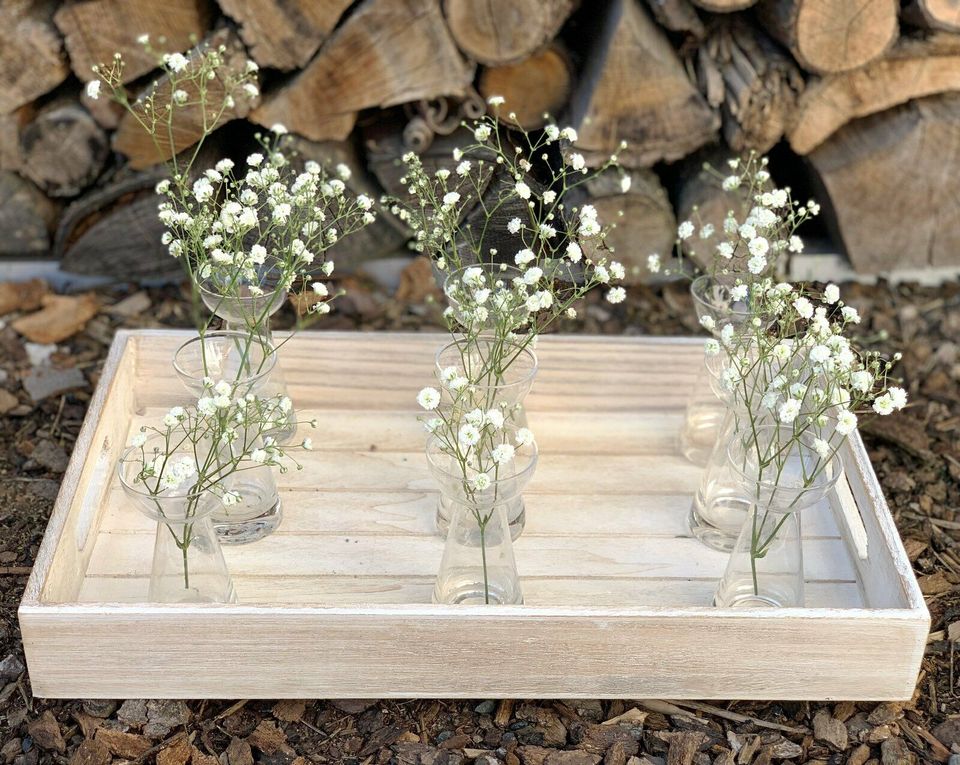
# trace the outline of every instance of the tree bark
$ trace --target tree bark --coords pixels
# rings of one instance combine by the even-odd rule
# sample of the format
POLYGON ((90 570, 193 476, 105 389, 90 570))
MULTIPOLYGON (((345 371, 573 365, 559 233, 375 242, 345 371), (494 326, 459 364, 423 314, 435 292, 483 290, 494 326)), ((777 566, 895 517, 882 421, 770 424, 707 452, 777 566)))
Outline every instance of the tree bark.
POLYGON ((0 108, 0 114, 6 114, 48 92, 61 83, 69 75, 69 68, 63 53, 61 38, 51 21, 51 14, 56 5, 46 0, 31 2, 24 0, 8 0, 0 4, 0 108))
MULTIPOLYGON (((131 168, 142 169, 164 161, 196 144, 203 134, 203 114, 198 106, 187 106, 176 109, 171 132, 172 141, 164 134, 158 136, 156 143, 132 115, 125 113, 113 138, 113 149, 127 156, 131 168)), ((221 75, 241 70, 246 64, 247 58, 244 46, 232 31, 223 28, 211 36, 206 44, 212 47, 226 46, 225 65, 220 71, 221 75)), ((256 102, 241 95, 235 99, 235 107, 224 111, 217 125, 222 125, 233 119, 244 117, 256 102)), ((145 88, 144 95, 156 92, 158 103, 169 103, 171 86, 167 77, 163 76, 145 88)), ((207 84, 207 100, 218 110, 225 91, 224 81, 219 78, 207 84)), ((189 58, 194 61, 207 48, 203 44, 189 53, 189 58)), ((199 97, 188 82, 182 85, 188 91, 190 102, 196 101, 199 97)))
POLYGON ((960 32, 960 0, 912 0, 903 7, 901 15, 905 23, 929 29, 953 32, 960 32))
POLYGON ((462 51, 468 56, 481 63, 492 66, 516 63, 533 55, 551 42, 578 3, 578 0, 444 0, 444 10, 451 33, 462 51))
POLYGON ((698 51, 697 60, 698 77, 701 87, 711 105, 721 107, 723 134, 729 146, 739 153, 751 149, 765 154, 780 140, 793 117, 798 97, 804 87, 804 81, 793 61, 759 30, 739 18, 718 27, 698 51))
POLYGON ((209 0, 87 0, 62 5, 53 18, 63 35, 73 71, 83 83, 92 79, 92 67, 111 60, 116 52, 121 53, 125 62, 124 81, 129 82, 156 68, 155 54, 146 51, 136 39, 140 34, 150 32, 152 46, 165 52, 187 50, 203 37, 210 25, 213 9, 209 0))
POLYGON ((915 100, 901 106, 847 124, 808 156, 825 193, 821 197, 854 268, 861 273, 876 273, 895 269, 960 265, 960 230, 955 223, 960 217, 960 175, 955 171, 960 164, 960 94, 951 93, 915 100))
POLYGON ((757 6, 759 18, 774 37, 789 48, 802 67, 816 73, 831 73, 855 69, 882 55, 895 41, 898 31, 898 0, 866 0, 860 3, 847 0, 765 0, 757 6))
POLYGON ((49 229, 57 212, 57 206, 29 182, 10 171, 0 171, 0 256, 42 256, 48 253, 50 245, 49 229))
POLYGON ((464 95, 473 78, 473 70, 459 55, 444 22, 437 0, 365 0, 326 42, 310 64, 270 96, 251 116, 254 121, 266 127, 280 121, 291 131, 315 141, 345 138, 353 127, 357 111, 374 106, 383 107, 446 95, 464 95))
POLYGON ((798 154, 807 155, 848 122, 906 102, 912 99, 942 92, 960 90, 960 37, 940 33, 925 40, 903 38, 890 53, 858 70, 828 76, 811 82, 801 98, 792 124, 787 133, 791 147, 798 154))
POLYGON ((316 52, 320 45, 333 30, 344 11, 348 8, 352 0, 221 0, 220 4, 224 12, 238 22, 240 35, 250 50, 252 58, 260 65, 287 71, 303 67, 316 52))
POLYGON ((481 73, 478 86, 479 91, 486 100, 495 95, 504 97, 505 102, 499 109, 500 120, 507 124, 516 124, 527 130, 538 129, 546 123, 545 115, 557 116, 566 105, 570 96, 573 74, 569 56, 559 44, 554 44, 546 49, 518 63, 488 68, 481 73), (509 117, 511 113, 515 115, 515 119, 509 117))
POLYGON ((20 157, 20 171, 50 197, 74 197, 96 181, 103 169, 110 152, 106 134, 79 104, 68 101, 53 103, 42 109, 32 121, 23 128, 19 135, 20 157))
POLYGON ((720 120, 690 81, 673 47, 663 32, 650 18, 638 0, 613 0, 605 25, 585 65, 571 102, 570 121, 579 130, 577 145, 592 166, 601 165, 613 152, 618 154, 622 164, 631 167, 648 167, 659 161, 672 161, 683 157, 715 138, 720 120), (627 141, 627 149, 620 151, 621 140, 627 141))

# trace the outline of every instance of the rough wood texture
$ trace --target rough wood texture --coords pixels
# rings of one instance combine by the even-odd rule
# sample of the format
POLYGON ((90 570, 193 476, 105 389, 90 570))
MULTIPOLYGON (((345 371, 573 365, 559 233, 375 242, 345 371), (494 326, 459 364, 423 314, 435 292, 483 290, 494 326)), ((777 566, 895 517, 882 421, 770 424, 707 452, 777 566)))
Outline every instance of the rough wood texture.
POLYGON ((0 170, 0 256, 35 256, 48 252, 50 238, 48 229, 56 212, 56 206, 40 192, 28 181, 10 171, 0 170))
POLYGON ((781 139, 794 114, 798 96, 804 89, 804 80, 792 59, 780 52, 779 48, 759 30, 741 19, 737 19, 728 24, 720 25, 698 51, 697 66, 700 86, 711 106, 721 107, 724 139, 735 152, 743 152, 751 149, 765 154, 781 139))
POLYGON ((854 69, 882 55, 896 39, 898 28, 897 14, 899 5, 897 0, 865 0, 859 3, 848 0, 763 0, 758 7, 759 16, 771 34, 790 49, 801 66, 816 73, 829 73, 854 69))
POLYGON ((312 140, 344 139, 352 130, 357 110, 375 106, 385 107, 419 99, 448 95, 464 95, 472 80, 473 70, 459 55, 444 22, 437 0, 365 0, 328 40, 312 62, 253 112, 252 119, 265 127, 280 122, 290 130, 312 140))
POLYGON ((906 23, 931 29, 952 32, 960 32, 960 0, 911 0, 901 9, 901 17, 906 23))
POLYGON ((62 41, 51 21, 51 14, 56 4, 47 0, 5 0, 0 7, 0 115, 8 113, 53 89, 67 77, 70 71, 63 52, 62 41))
POLYGON ((74 197, 94 182, 103 170, 109 154, 107 135, 83 107, 72 101, 58 101, 41 110, 33 120, 23 128, 19 135, 21 171, 50 197, 74 197))
POLYGON ((617 151, 623 164, 633 167, 647 167, 661 160, 672 161, 684 156, 715 138, 719 119, 692 84, 666 35, 650 18, 638 0, 613 0, 604 30, 583 70, 571 104, 571 121, 579 130, 577 145, 592 164, 601 164, 611 154, 617 151), (622 139, 629 143, 626 150, 618 151, 622 139))
POLYGON ((704 25, 690 0, 647 0, 648 5, 658 23, 670 31, 688 33, 698 39, 702 38, 705 32, 704 25))
POLYGON ((897 268, 960 265, 960 229, 955 225, 960 213, 960 176, 955 172, 960 160, 960 94, 947 94, 920 99, 888 111, 849 123, 808 155, 826 193, 842 242, 855 269, 869 274, 897 268))
MULTIPOLYGON (((195 144, 203 134, 203 115, 198 105, 176 109, 172 132, 172 143, 162 132, 156 144, 134 117, 125 112, 113 137, 113 148, 128 157, 130 168, 142 169, 159 163, 195 144)), ((224 67, 220 69, 217 79, 207 83, 208 103, 215 105, 221 104, 225 88, 224 77, 230 72, 237 72, 245 67, 247 59, 246 50, 236 34, 225 28, 211 35, 207 42, 210 47, 226 46, 224 67)), ((252 107, 258 103, 258 99, 251 100, 241 94, 236 97, 235 107, 225 110, 216 125, 222 125, 231 120, 246 116, 252 107)), ((162 76, 157 81, 158 103, 169 103, 171 85, 167 76, 162 76)), ((187 91, 191 102, 195 102, 199 98, 192 83, 183 83, 183 89, 187 91)), ((189 56, 191 60, 203 54, 206 46, 201 46, 193 50, 189 56)), ((152 92, 153 84, 146 85, 145 93, 152 92)), ((208 121, 212 122, 215 115, 208 115, 208 121)))
POLYGON ((160 173, 148 173, 115 183, 86 196, 68 208, 60 222, 54 240, 52 254, 61 260, 62 268, 69 272, 83 274, 106 274, 130 280, 180 272, 180 267, 159 241, 164 229, 156 214, 160 199, 153 191, 156 182, 165 176, 160 173))
POLYGON ((444 0, 444 11, 451 33, 462 51, 476 61, 490 65, 500 65, 519 62, 545 47, 556 35, 580 0, 444 0))
POLYGON ((124 78, 127 83, 156 68, 155 57, 146 51, 135 39, 141 34, 150 32, 152 44, 160 51, 181 51, 192 46, 194 40, 202 38, 209 27, 212 9, 208 0, 86 0, 62 5, 53 18, 63 35, 73 71, 83 83, 92 79, 92 66, 110 61, 116 52, 121 52, 126 63, 124 78))
POLYGON ((302 67, 307 63, 336 25, 340 17, 350 4, 350 0, 221 0, 220 5, 225 13, 234 19, 239 25, 240 35, 250 50, 252 58, 262 66, 286 70, 302 67))
POLYGON ((19 612, 33 688, 37 696, 114 697, 359 697, 810 698, 910 698, 929 628, 929 616, 861 443, 855 437, 843 455, 854 507, 843 512, 834 501, 811 509, 804 534, 810 602, 806 608, 779 610, 716 609, 708 601, 725 559, 687 536, 683 523, 699 472, 672 452, 688 384, 702 358, 699 341, 545 337, 537 348, 542 368, 528 407, 543 457, 527 493, 529 524, 516 546, 527 602, 514 608, 431 606, 428 597, 443 545, 432 528, 435 488, 422 459, 423 434, 408 394, 428 379, 438 339, 421 335, 301 334, 284 347, 284 370, 298 406, 322 419, 326 431, 304 469, 280 477, 286 519, 278 532, 259 543, 225 550, 242 602, 236 606, 143 604, 153 527, 124 501, 113 472, 115 458, 132 431, 182 399, 170 369, 169 357, 188 332, 120 333, 106 364, 19 612), (862 515, 866 554, 846 526, 850 513, 862 515), (580 383, 589 373, 593 395, 585 403, 580 383), (497 662, 476 661, 497 644, 497 662), (356 388, 360 368, 367 385, 356 388))
POLYGON ((828 76, 811 82, 800 99, 793 123, 787 134, 792 149, 800 155, 808 154, 841 127, 854 119, 875 113, 920 97, 948 91, 960 91, 960 37, 939 33, 925 40, 905 38, 884 57, 857 70, 828 76))
POLYGON ((555 44, 518 63, 488 68, 481 73, 478 85, 479 92, 486 100, 495 95, 504 97, 505 103, 499 109, 501 120, 508 124, 518 124, 526 130, 538 129, 545 124, 545 114, 557 117, 569 99, 573 74, 570 58, 562 47, 555 44), (517 115, 515 120, 508 118, 511 113, 517 115))
POLYGON ((626 283, 644 282, 649 272, 646 264, 648 254, 659 253, 665 256, 671 251, 676 235, 676 220, 668 197, 657 176, 651 171, 639 169, 631 172, 631 184, 628 193, 621 192, 621 175, 612 169, 586 183, 590 203, 596 207, 600 221, 614 223, 615 227, 608 236, 606 242, 614 251, 612 257, 621 262, 627 270, 626 283))

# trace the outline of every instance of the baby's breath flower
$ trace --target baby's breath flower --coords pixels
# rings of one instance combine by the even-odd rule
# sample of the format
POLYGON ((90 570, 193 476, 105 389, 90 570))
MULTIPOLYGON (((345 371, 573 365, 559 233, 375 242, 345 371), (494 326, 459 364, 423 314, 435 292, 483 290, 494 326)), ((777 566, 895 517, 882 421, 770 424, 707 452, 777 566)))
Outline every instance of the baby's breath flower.
POLYGON ((419 393, 417 397, 418 404, 424 409, 429 411, 430 410, 436 409, 440 402, 440 394, 435 388, 429 387, 424 387, 419 393))

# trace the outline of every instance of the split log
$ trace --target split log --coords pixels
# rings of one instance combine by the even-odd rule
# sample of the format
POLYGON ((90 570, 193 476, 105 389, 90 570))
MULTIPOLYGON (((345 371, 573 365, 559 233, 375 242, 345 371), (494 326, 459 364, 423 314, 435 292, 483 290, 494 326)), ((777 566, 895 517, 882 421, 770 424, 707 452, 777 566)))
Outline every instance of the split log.
POLYGON ((694 7, 689 0, 647 0, 648 5, 658 23, 670 31, 690 34, 697 39, 702 39, 705 33, 704 26, 694 7))
POLYGON ((691 0, 696 5, 705 10, 717 13, 728 13, 746 9, 756 4, 757 0, 691 0))
MULTIPOLYGON (((113 138, 113 149, 127 156, 131 168, 142 169, 166 160, 196 143, 203 134, 203 115, 198 104, 176 108, 172 130, 172 143, 166 135, 157 136, 157 145, 131 114, 124 115, 113 138)), ((248 61, 245 48, 235 33, 227 29, 221 29, 210 36, 207 42, 189 52, 190 67, 210 47, 226 46, 224 66, 218 71, 218 77, 206 84, 208 102, 216 112, 226 92, 224 78, 243 69, 248 61)), ((232 109, 224 110, 217 125, 222 125, 231 120, 246 116, 257 101, 244 97, 241 93, 232 109)), ((146 87, 144 94, 156 93, 158 104, 170 103, 171 84, 165 75, 146 87)), ((199 97, 194 83, 182 80, 180 87, 187 91, 190 103, 195 104, 199 97)), ((210 114, 207 121, 212 121, 216 114, 210 114)))
POLYGON ((352 0, 221 0, 220 5, 225 13, 239 24, 241 37, 249 49, 253 59, 262 66, 285 70, 290 70, 303 67, 316 52, 320 45, 332 31, 352 0))
POLYGON ((715 139, 720 118, 709 106, 688 78, 683 66, 666 35, 650 18, 638 0, 613 0, 605 25, 586 63, 571 103, 570 121, 579 131, 577 145, 592 166, 602 164, 612 153, 618 153, 622 164, 631 167, 648 167, 661 160, 674 161, 715 139), (620 140, 625 140, 629 147, 619 152, 620 140))
POLYGON ((116 52, 120 52, 125 62, 124 81, 129 82, 156 68, 155 56, 137 42, 137 37, 144 33, 150 33, 152 44, 162 51, 179 51, 189 48, 204 36, 211 23, 212 7, 208 0, 87 0, 63 5, 54 16, 54 21, 64 36, 72 70, 83 83, 92 79, 92 66, 111 61, 116 52))
POLYGON ((486 100, 495 95, 501 96, 506 100, 499 110, 500 118, 507 124, 516 124, 527 130, 538 129, 546 123, 545 115, 558 115, 569 99, 573 74, 569 56, 559 44, 554 44, 543 51, 515 64, 487 68, 481 73, 478 86, 479 91, 486 100), (511 113, 515 115, 515 120, 508 117, 511 113))
POLYGON ((345 138, 353 127, 357 111, 374 106, 385 107, 415 100, 446 95, 464 95, 473 78, 473 70, 458 53, 440 12, 438 0, 364 0, 347 20, 326 42, 310 64, 269 97, 250 117, 259 124, 267 126, 280 122, 293 132, 315 141, 345 138))
MULTIPOLYGON (((340 240, 327 251, 328 257, 335 261, 337 273, 352 273, 366 262, 394 254, 402 249, 410 234, 405 226, 381 204, 375 202, 376 221, 350 236, 340 240)), ((377 201, 383 192, 364 164, 353 142, 313 142, 291 135, 287 145, 294 152, 291 163, 298 168, 305 160, 312 160, 331 168, 343 163, 351 170, 351 176, 345 183, 352 194, 364 194, 377 201)))
POLYGON ((863 65, 882 55, 896 41, 898 30, 898 0, 866 0, 860 3, 847 0, 765 0, 757 6, 759 18, 773 36, 791 50, 800 65, 813 72, 822 74, 851 70, 863 65))
POLYGON ((49 229, 59 208, 37 189, 28 181, 9 171, 0 171, 0 256, 42 256, 48 253, 50 246, 49 229))
POLYGON ((808 154, 844 125, 854 119, 876 113, 916 98, 943 92, 960 90, 960 37, 946 34, 937 34, 925 40, 904 38, 886 56, 855 71, 826 76, 809 84, 799 103, 792 126, 787 133, 792 150, 802 155, 808 154))
MULTIPOLYGON (((625 193, 621 190, 621 173, 611 169, 585 183, 587 201, 597 209, 599 220, 605 224, 616 224, 606 238, 606 245, 614 251, 611 257, 621 262, 628 272, 624 283, 633 284, 646 281, 648 255, 655 253, 667 256, 671 251, 676 235, 676 220, 667 194, 656 175, 651 170, 641 169, 632 171, 630 189, 625 193)), ((589 257, 595 254, 585 241, 583 250, 589 257)))
POLYGON ((132 280, 177 274, 180 269, 178 261, 170 256, 160 239, 165 228, 156 215, 160 198, 154 193, 154 185, 166 174, 155 171, 137 175, 86 195, 68 207, 57 228, 52 251, 54 256, 60 259, 63 270, 84 275, 106 275, 132 280))
POLYGON ((719 26, 699 49, 697 56, 698 79, 709 104, 721 107, 723 132, 728 145, 737 152, 752 149, 765 154, 781 139, 793 116, 798 98, 804 87, 804 80, 791 58, 783 54, 775 43, 753 26, 738 19, 730 23, 719 26))
POLYGON ((33 2, 26 0, 7 0, 0 4, 0 61, 0 114, 6 114, 50 91, 65 80, 70 70, 63 52, 61 39, 50 19, 55 4, 45 0, 33 2))
POLYGON ((56 102, 39 111, 36 117, 22 129, 19 136, 20 154, 20 171, 51 197, 74 197, 93 183, 103 170, 109 155, 109 148, 106 134, 87 112, 79 104, 72 102, 56 102))
POLYGON ((893 269, 960 266, 960 228, 955 224, 960 217, 960 175, 955 171, 960 164, 960 94, 951 93, 915 100, 899 107, 851 122, 808 155, 824 190, 825 206, 855 270, 865 273, 877 273, 893 269))
POLYGON ((491 66, 515 63, 529 57, 549 44, 555 37, 578 3, 578 0, 444 0, 444 10, 451 33, 462 51, 476 61, 491 66))
POLYGON ((960 0, 913 0, 905 5, 901 11, 901 16, 905 23, 929 29, 953 32, 960 32, 960 0))
POLYGON ((0 170, 19 170, 22 163, 22 157, 20 149, 20 134, 23 129, 35 117, 35 111, 30 104, 8 114, 0 114, 0 170))

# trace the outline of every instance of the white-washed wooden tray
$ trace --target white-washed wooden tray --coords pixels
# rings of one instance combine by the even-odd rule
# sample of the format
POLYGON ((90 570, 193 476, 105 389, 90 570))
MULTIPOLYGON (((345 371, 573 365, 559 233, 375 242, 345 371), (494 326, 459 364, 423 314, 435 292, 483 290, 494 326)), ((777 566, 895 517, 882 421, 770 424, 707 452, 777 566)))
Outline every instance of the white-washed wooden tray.
POLYGON ((700 471, 676 453, 686 396, 702 356, 702 342, 669 338, 545 337, 539 344, 540 371, 527 410, 541 450, 540 464, 526 494, 528 522, 516 550, 526 604, 514 607, 439 606, 429 600, 443 545, 434 532, 435 488, 426 468, 414 394, 430 380, 441 335, 304 333, 284 346, 281 362, 296 405, 321 422, 304 470, 280 477, 285 520, 276 534, 249 546, 225 548, 240 600, 239 605, 161 605, 145 602, 155 527, 126 502, 114 475, 115 460, 135 429, 185 399, 170 360, 188 332, 118 332, 67 473, 19 612, 34 693, 48 697, 606 697, 846 699, 907 699, 913 691, 929 625, 928 613, 859 437, 852 438, 844 456, 846 478, 836 496, 804 514, 807 608, 771 610, 726 610, 709 605, 725 558, 691 538, 684 523, 700 471))

